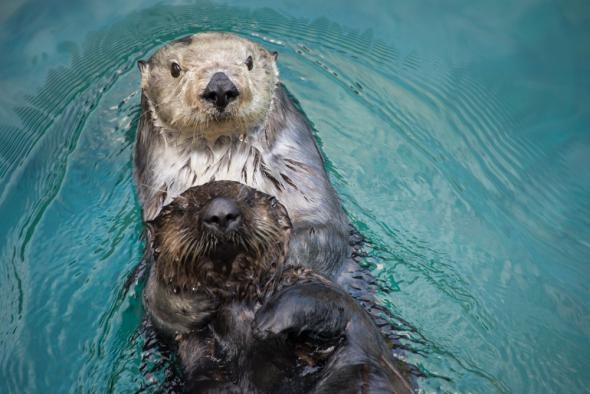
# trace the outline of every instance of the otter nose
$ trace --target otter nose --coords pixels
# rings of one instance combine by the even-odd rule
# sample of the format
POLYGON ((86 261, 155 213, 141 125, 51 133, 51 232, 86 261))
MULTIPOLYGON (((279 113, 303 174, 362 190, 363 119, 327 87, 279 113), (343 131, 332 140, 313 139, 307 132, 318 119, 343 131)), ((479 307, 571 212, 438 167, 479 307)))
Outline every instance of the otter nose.
POLYGON ((219 111, 223 111, 227 105, 237 97, 239 96, 239 92, 237 88, 227 76, 227 75, 222 72, 217 72, 212 77, 205 89, 202 95, 202 98, 214 104, 219 111))
POLYGON ((210 202, 205 209, 203 217, 203 224, 210 229, 222 232, 223 233, 234 230, 239 226, 241 219, 241 213, 235 201, 222 197, 217 197, 210 202))

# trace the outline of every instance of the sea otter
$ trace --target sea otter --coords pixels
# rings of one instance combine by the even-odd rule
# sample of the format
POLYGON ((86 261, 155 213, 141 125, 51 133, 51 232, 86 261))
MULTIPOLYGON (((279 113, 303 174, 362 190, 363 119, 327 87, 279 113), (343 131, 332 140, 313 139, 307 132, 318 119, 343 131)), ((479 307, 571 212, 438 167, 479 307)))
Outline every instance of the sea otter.
POLYGON ((153 263, 144 294, 146 310, 158 332, 176 344, 184 376, 186 392, 286 393, 408 393, 412 389, 370 317, 349 295, 325 277, 308 268, 285 264, 291 232, 291 226, 287 211, 276 198, 239 183, 230 181, 218 181, 190 188, 164 207, 158 217, 147 223, 150 232, 153 263))
POLYGON ((148 221, 154 219, 162 208, 187 189, 214 180, 231 180, 241 182, 278 198, 286 208, 293 224, 290 244, 289 263, 295 265, 313 264, 313 268, 335 278, 350 254, 348 221, 324 168, 324 164, 307 120, 289 97, 278 76, 276 54, 249 40, 230 33, 208 32, 193 35, 171 42, 160 49, 147 61, 138 61, 141 74, 141 114, 138 126, 134 159, 134 171, 144 219, 148 221))

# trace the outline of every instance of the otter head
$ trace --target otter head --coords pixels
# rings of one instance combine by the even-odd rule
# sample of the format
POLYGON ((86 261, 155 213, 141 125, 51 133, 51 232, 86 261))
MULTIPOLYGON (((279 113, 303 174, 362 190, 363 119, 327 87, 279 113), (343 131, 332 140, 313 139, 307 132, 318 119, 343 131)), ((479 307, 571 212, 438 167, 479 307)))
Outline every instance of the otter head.
POLYGON ((291 224, 285 208, 275 198, 237 182, 229 181, 216 181, 189 189, 164 208, 157 218, 148 224, 153 235, 153 244, 158 280, 169 286, 176 292, 202 292, 223 297, 244 298, 259 298, 272 288, 275 279, 280 275, 287 254, 291 224))
POLYGON ((272 53, 255 43, 233 34, 226 33, 208 32, 186 37, 168 44, 155 53, 147 62, 143 61, 138 62, 141 73, 142 91, 150 106, 151 115, 156 125, 171 130, 176 130, 187 136, 204 138, 214 140, 223 135, 238 135, 245 134, 263 123, 270 110, 275 87, 278 82, 278 70, 276 66, 276 52, 272 53))

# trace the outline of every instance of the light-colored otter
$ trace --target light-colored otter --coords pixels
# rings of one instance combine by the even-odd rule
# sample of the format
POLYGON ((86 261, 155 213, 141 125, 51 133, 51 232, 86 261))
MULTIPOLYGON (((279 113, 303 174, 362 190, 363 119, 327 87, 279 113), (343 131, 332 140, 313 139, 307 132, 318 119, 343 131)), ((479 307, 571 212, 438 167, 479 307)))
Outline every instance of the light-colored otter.
POLYGON ((154 263, 144 293, 146 309, 158 332, 171 339, 177 347, 184 378, 184 392, 296 393, 410 393, 412 389, 405 375, 396 363, 379 331, 367 313, 344 291, 323 276, 308 268, 284 265, 291 228, 286 209, 273 197, 236 182, 218 181, 191 188, 167 205, 156 219, 148 223, 151 232, 154 263))
POLYGON ((348 221, 325 171, 323 161, 315 142, 308 122, 289 97, 279 81, 275 55, 250 40, 228 33, 200 33, 166 44, 147 61, 140 61, 142 97, 135 152, 135 176, 145 221, 153 220, 160 210, 188 188, 214 180, 239 181, 278 198, 288 211, 293 224, 293 232, 289 249, 289 264, 318 264, 312 268, 334 277, 350 253, 348 221))

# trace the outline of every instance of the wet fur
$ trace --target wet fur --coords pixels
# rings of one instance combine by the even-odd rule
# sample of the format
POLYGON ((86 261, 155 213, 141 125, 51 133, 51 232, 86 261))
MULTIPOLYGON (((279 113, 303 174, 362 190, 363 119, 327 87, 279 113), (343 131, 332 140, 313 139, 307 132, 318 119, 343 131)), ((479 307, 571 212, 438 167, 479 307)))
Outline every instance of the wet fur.
POLYGON ((229 181, 218 181, 190 189, 166 206, 156 219, 148 223, 150 238, 151 259, 155 262, 151 269, 144 294, 144 302, 155 327, 167 337, 189 332, 200 327, 221 305, 231 300, 255 302, 265 297, 266 292, 272 290, 272 285, 282 269, 286 257, 291 225, 285 209, 275 198, 238 183, 229 181), (229 197, 238 202, 242 217, 238 229, 222 236, 209 231, 203 226, 201 218, 205 205, 215 197, 229 197), (228 249, 235 250, 234 255, 228 257, 222 253, 228 249))
POLYGON ((367 313, 348 295, 336 285, 308 268, 284 266, 291 228, 287 212, 275 198, 235 182, 218 181, 189 189, 162 210, 158 218, 149 223, 154 262, 144 294, 146 309, 158 333, 176 342, 184 375, 184 390, 188 392, 325 393, 410 392, 411 388, 395 363, 379 331, 367 313), (238 203, 242 216, 240 227, 234 233, 220 235, 201 225, 201 215, 208 202, 216 197, 230 198, 238 203), (236 251, 230 256, 218 253, 221 247, 236 251))
POLYGON ((394 359, 380 332, 366 312, 345 292, 322 276, 302 267, 289 267, 283 272, 273 292, 257 308, 242 302, 233 302, 220 308, 208 326, 193 335, 184 336, 177 342, 184 375, 184 392, 225 393, 230 392, 243 393, 412 393, 413 389, 407 378, 407 372, 394 359))
POLYGON ((323 273, 335 277, 350 253, 348 245, 349 227, 337 196, 326 174, 323 162, 306 119, 293 103, 280 83, 274 55, 258 45, 241 37, 225 33, 201 33, 166 45, 140 67, 142 71, 141 115, 138 129, 135 152, 135 176, 145 221, 153 220, 162 208, 188 188, 214 180, 229 180, 238 181, 277 197, 286 207, 293 224, 289 258, 289 263, 296 265, 309 265, 323 273), (240 90, 240 96, 221 114, 198 97, 212 74, 222 69, 240 90), (171 78, 169 69, 172 61, 180 63, 184 71, 179 78, 171 78), (254 66, 250 72, 243 63, 247 56, 253 56, 254 66))

